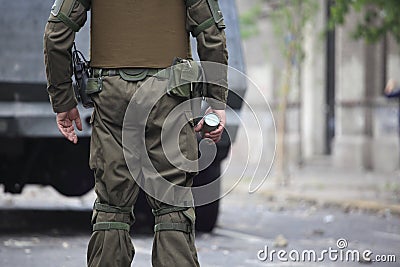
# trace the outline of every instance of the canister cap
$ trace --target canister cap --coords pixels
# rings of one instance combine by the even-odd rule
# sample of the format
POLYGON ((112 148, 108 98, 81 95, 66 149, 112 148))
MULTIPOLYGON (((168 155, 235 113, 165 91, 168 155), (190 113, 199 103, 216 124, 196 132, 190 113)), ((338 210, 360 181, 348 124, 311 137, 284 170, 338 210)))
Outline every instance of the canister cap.
POLYGON ((209 125, 207 126, 215 127, 219 125, 220 121, 220 120, 217 114, 213 113, 210 113, 204 116, 204 120, 205 124, 209 125))

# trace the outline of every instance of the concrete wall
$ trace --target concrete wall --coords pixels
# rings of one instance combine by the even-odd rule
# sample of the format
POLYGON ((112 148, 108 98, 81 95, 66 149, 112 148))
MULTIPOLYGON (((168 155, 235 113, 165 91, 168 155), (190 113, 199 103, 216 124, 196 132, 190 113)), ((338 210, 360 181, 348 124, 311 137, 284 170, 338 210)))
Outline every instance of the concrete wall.
POLYGON ((321 33, 326 22, 324 11, 326 8, 324 1, 320 1, 321 4, 319 12, 314 20, 306 26, 304 45, 306 56, 303 66, 303 74, 302 79, 303 87, 301 91, 302 113, 302 129, 301 133, 302 145, 302 156, 305 161, 309 160, 317 156, 323 155, 325 151, 326 119, 326 92, 325 94, 326 86, 326 47, 324 39, 321 38, 321 33))
MULTIPOLYGON (((335 122, 336 128, 335 138, 333 144, 333 158, 335 165, 339 167, 385 171, 393 171, 399 168, 399 146, 395 120, 396 114, 390 114, 394 104, 383 98, 382 93, 386 83, 384 59, 385 54, 383 41, 374 45, 369 45, 364 41, 354 41, 350 34, 357 20, 357 15, 351 14, 347 19, 347 25, 337 28, 336 45, 336 118, 335 122)), ((390 67, 397 69, 398 74, 400 65, 390 67)), ((398 55, 390 53, 391 57, 398 58, 398 55)), ((393 65, 393 59, 389 59, 389 63, 393 65)))

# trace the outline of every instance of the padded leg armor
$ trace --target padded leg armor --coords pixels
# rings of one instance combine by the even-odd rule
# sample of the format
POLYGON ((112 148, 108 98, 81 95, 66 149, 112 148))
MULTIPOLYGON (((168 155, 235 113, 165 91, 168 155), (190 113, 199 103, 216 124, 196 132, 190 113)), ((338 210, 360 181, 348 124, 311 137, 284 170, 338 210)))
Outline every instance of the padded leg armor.
POLYGON ((155 216, 155 228, 154 226, 155 236, 153 246, 152 262, 154 266, 199 266, 194 240, 195 238, 194 231, 195 213, 193 208, 169 207, 163 207, 156 210, 152 209, 155 216))

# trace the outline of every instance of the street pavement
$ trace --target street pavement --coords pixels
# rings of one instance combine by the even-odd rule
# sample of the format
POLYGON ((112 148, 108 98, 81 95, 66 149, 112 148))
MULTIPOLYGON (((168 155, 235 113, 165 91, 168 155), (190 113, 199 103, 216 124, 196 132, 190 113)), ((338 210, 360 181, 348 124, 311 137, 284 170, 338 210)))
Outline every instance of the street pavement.
MULTIPOLYGON (((217 228, 211 233, 197 233, 196 240, 201 265, 213 267, 222 266, 364 266, 357 262, 332 261, 327 257, 321 262, 300 261, 296 262, 291 261, 283 262, 278 260, 276 254, 273 259, 265 257, 260 251, 282 250, 289 252, 296 249, 300 253, 306 250, 315 250, 318 256, 325 249, 338 249, 336 240, 345 239, 348 243, 346 250, 372 251, 376 255, 395 255, 397 263, 371 263, 366 266, 398 266, 400 246, 400 227, 399 218, 389 214, 379 215, 355 210, 346 212, 336 208, 326 208, 304 202, 283 204, 277 202, 265 200, 261 195, 251 195, 234 191, 222 200, 221 211, 217 228)), ((0 266, 39 266, 43 267, 64 266, 85 266, 85 257, 86 247, 89 237, 89 230, 83 225, 77 225, 61 223, 58 226, 56 220, 51 228, 30 230, 28 225, 19 230, 14 230, 0 235, 0 266)), ((132 237, 136 250, 136 256, 132 266, 150 266, 152 238, 152 234, 134 233, 132 237)), ((58 214, 59 222, 65 221, 68 216, 68 211, 64 211, 64 215, 58 214)), ((45 214, 37 215, 37 220, 42 221, 46 219, 45 214)), ((15 220, 15 224, 21 223, 15 220)))
MULTIPOLYGON (((340 170, 333 167, 328 158, 316 159, 302 168, 291 169, 285 186, 272 173, 256 193, 249 194, 248 189, 252 178, 246 175, 237 185, 235 180, 238 175, 236 168, 239 164, 230 164, 222 178, 223 192, 231 191, 221 200, 220 213, 217 226, 212 233, 197 233, 196 240, 201 265, 213 267, 222 266, 394 266, 400 266, 400 248, 399 173, 382 174, 351 170, 340 170), (352 252, 359 254, 371 250, 371 260, 378 256, 397 262, 365 262, 361 255, 360 262, 350 257, 352 252), (308 259, 310 251, 315 251, 315 258, 308 259), (300 258, 294 262, 297 252, 300 258), (335 249, 339 258, 335 260, 335 249), (300 259, 304 253, 305 260, 300 259), (346 261, 347 252, 350 258, 346 261)), ((0 266, 9 267, 29 266, 52 267, 85 266, 86 248, 90 235, 89 217, 94 197, 93 191, 82 197, 71 198, 63 197, 50 187, 27 186, 22 195, 11 195, 0 192, 0 266)), ((151 266, 152 233, 135 231, 131 234, 137 252, 132 266, 151 266)))

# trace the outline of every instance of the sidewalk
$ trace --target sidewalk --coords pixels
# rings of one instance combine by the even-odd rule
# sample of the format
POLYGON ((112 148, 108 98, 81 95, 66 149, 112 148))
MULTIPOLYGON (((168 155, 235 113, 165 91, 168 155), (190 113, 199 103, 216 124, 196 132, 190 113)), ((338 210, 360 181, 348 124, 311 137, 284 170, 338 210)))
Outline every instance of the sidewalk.
MULTIPOLYGON (((315 204, 324 207, 337 207, 342 208, 346 211, 353 210, 360 210, 377 213, 390 213, 400 216, 400 172, 386 174, 353 170, 346 170, 334 168, 330 162, 329 158, 318 159, 302 167, 295 170, 291 170, 289 176, 289 184, 285 186, 280 185, 279 181, 273 174, 269 176, 261 188, 256 194, 260 194, 268 200, 276 202, 283 206, 295 203, 306 202, 310 204, 315 204)), ((248 191, 249 179, 244 179, 235 190, 243 191, 248 191)))

